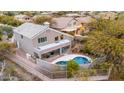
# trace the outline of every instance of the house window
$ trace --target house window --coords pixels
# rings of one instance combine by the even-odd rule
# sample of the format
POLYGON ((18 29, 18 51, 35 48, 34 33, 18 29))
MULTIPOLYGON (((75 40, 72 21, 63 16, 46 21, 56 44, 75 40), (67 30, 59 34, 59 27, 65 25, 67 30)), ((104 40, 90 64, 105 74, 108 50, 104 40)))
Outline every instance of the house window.
POLYGON ((64 37, 62 34, 60 37, 61 40, 65 38, 64 37))
POLYGON ((40 38, 38 38, 38 43, 40 43, 40 38))
POLYGON ((23 39, 23 35, 21 35, 21 39, 23 39))
POLYGON ((55 36, 55 41, 58 41, 59 39, 58 35, 56 38, 55 36))
POLYGON ((42 37, 44 38, 39 38, 41 39, 41 43, 47 41, 47 37, 42 37))
POLYGON ((47 41, 47 37, 41 37, 43 38, 38 38, 38 43, 42 43, 47 41))

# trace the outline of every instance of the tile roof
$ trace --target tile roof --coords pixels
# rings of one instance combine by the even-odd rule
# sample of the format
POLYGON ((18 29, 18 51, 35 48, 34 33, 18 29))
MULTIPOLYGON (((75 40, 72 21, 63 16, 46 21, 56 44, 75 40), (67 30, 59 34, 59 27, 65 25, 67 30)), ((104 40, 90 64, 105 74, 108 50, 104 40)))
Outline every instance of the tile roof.
POLYGON ((68 23, 72 20, 73 20, 73 17, 61 17, 57 18, 53 18, 52 22, 53 20, 53 24, 52 27, 55 28, 62 29, 66 27, 67 27, 68 23), (55 21, 55 25, 54 23, 55 21))
POLYGON ((93 19, 89 16, 85 17, 80 17, 76 18, 77 21, 81 23, 81 22, 86 23, 90 23, 92 20, 93 19))

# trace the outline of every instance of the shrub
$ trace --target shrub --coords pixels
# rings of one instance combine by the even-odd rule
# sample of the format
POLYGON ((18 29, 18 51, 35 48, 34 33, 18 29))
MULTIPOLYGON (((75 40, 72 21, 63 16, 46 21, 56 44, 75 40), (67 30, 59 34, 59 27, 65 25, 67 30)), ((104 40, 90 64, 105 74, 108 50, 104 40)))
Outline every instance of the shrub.
POLYGON ((0 23, 9 25, 14 26, 18 26, 22 24, 23 23, 17 20, 15 20, 13 16, 9 16, 5 15, 7 16, 3 15, 5 16, 0 16, 0 23))
POLYGON ((34 23, 39 24, 43 24, 45 22, 51 22, 51 20, 52 18, 48 16, 39 16, 34 19, 34 23))
POLYGON ((9 33, 8 36, 8 38, 12 38, 13 34, 11 33, 9 33))
POLYGON ((79 65, 73 60, 69 60, 71 61, 67 62, 67 77, 69 78, 73 76, 73 74, 77 73, 79 69, 79 65))

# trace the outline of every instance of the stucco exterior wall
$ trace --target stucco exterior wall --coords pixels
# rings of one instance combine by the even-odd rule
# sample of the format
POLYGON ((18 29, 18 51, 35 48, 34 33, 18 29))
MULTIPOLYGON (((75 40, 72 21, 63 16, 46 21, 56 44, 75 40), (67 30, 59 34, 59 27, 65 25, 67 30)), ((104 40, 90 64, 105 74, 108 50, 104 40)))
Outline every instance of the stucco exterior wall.
POLYGON ((72 40, 73 38, 61 33, 50 30, 46 31, 38 35, 37 37, 33 38, 33 41, 32 39, 34 47, 41 46, 52 43, 56 42, 55 41, 55 37, 59 36, 57 37, 59 37, 59 41, 60 39, 61 41, 60 36, 63 35, 65 40, 66 39, 73 41, 72 40), (47 42, 39 43, 38 42, 38 38, 42 38, 40 37, 47 37, 47 42))
MULTIPOLYGON (((49 29, 48 30, 43 32, 44 33, 41 33, 35 37, 33 38, 28 38, 24 36, 23 35, 23 39, 21 38, 21 34, 19 34, 15 32, 14 33, 14 38, 17 44, 17 42, 18 42, 21 49, 22 49, 26 52, 32 55, 34 55, 35 50, 33 49, 36 48, 39 46, 42 46, 56 42, 55 41, 55 37, 57 37, 58 35, 59 39, 60 40, 61 40, 60 37, 62 34, 64 38, 62 39, 67 39, 72 41, 74 39, 66 34, 64 34, 60 32, 49 29), (47 41, 48 42, 38 43, 38 38, 42 38, 40 37, 47 37, 47 41)), ((39 52, 38 54, 40 54, 39 52)))
POLYGON ((18 41, 19 45, 19 48, 23 49, 24 51, 30 54, 33 54, 33 51, 32 40, 24 36, 23 35, 23 39, 22 39, 20 34, 14 32, 14 37, 16 44, 18 41))

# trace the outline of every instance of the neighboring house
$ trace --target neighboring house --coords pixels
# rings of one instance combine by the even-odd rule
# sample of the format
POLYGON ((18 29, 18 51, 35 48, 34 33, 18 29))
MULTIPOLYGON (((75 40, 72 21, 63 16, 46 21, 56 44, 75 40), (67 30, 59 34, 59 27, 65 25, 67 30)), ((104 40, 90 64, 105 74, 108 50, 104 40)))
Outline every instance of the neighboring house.
POLYGON ((68 53, 71 47, 71 41, 73 40, 73 36, 63 33, 57 30, 53 29, 49 27, 48 23, 43 25, 41 25, 30 23, 25 23, 20 26, 14 29, 14 41, 16 42, 17 46, 17 47, 22 49, 27 53, 33 57, 43 59, 53 57, 51 56, 61 55, 65 53, 68 53))
POLYGON ((92 22, 93 20, 93 18, 89 16, 85 17, 77 17, 76 19, 78 23, 79 26, 81 23, 86 24, 88 24, 92 22))
POLYGON ((95 11, 79 11, 79 14, 83 17, 89 16, 90 15, 94 15, 95 11))
POLYGON ((81 24, 77 29, 75 32, 75 37, 77 35, 81 35, 86 32, 86 27, 83 22, 82 24, 81 22, 81 24))
POLYGON ((72 17, 59 17, 57 18, 53 18, 52 21, 51 27, 62 31, 66 31, 69 32, 74 31, 78 28, 76 28, 77 24, 77 21, 72 17))
POLYGON ((96 14, 96 18, 109 19, 115 19, 117 17, 117 13, 113 12, 103 12, 99 13, 97 16, 96 14))
POLYGON ((80 17, 81 15, 77 13, 68 13, 64 16, 71 17, 80 17))
POLYGON ((86 17, 80 17, 76 18, 77 22, 78 27, 79 26, 75 32, 75 35, 81 35, 81 34, 89 32, 89 30, 87 26, 87 24, 88 24, 94 21, 94 19, 92 17, 88 16, 86 17))
POLYGON ((59 29, 61 31, 69 32, 76 31, 77 34, 77 31, 77 30, 81 32, 78 32, 79 33, 80 33, 84 32, 85 28, 84 30, 85 27, 83 27, 83 31, 81 30, 82 28, 82 22, 83 24, 87 24, 91 22, 92 22, 93 18, 92 18, 89 16, 85 17, 63 17, 53 18, 51 26, 52 28, 59 29))
POLYGON ((20 21, 23 22, 32 22, 32 18, 30 16, 26 15, 19 14, 21 15, 17 15, 16 14, 15 19, 20 21))

